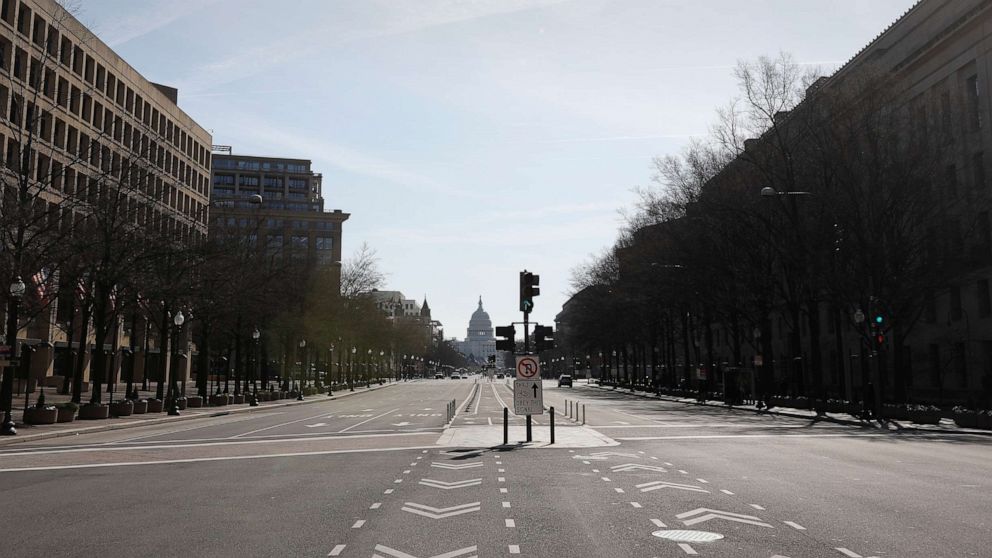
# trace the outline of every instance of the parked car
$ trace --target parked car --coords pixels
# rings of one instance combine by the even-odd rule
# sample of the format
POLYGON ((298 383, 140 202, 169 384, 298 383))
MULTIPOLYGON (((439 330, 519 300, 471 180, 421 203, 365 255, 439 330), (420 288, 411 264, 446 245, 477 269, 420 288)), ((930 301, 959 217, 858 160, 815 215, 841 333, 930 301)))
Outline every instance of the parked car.
POLYGON ((434 379, 444 379, 444 375, 439 373, 437 374, 435 374, 434 379))
POLYGON ((559 377, 558 386, 561 387, 565 386, 569 387, 573 387, 573 381, 571 375, 562 375, 559 377))
POLYGON ((449 378, 452 379, 461 379, 460 375, 454 374, 449 378))

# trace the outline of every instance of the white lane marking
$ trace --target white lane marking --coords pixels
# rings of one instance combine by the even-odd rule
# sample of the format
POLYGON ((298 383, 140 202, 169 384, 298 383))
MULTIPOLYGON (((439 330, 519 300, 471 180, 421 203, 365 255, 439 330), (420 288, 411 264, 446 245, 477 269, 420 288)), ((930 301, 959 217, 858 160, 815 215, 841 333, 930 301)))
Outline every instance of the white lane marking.
POLYGON ((712 519, 720 519, 770 528, 774 528, 772 525, 765 523, 758 517, 707 508, 697 508, 697 509, 676 515, 677 519, 682 520, 683 524, 689 526, 708 521, 712 519))
POLYGON ((638 484, 634 486, 642 492, 646 492, 668 488, 706 493, 710 492, 697 486, 670 482, 666 481, 652 481, 646 483, 638 484))
POLYGON ((424 454, 428 453, 428 450, 423 450, 422 453, 424 454))
POLYGON ((496 389, 495 384, 491 384, 492 391, 496 399, 499 403, 501 407, 505 408, 507 406, 503 399, 499 396, 496 389))
POLYGON ((320 414, 308 417, 291 421, 270 426, 231 436, 230 438, 238 438, 259 432, 294 424, 323 418, 326 414, 326 410, 320 414))
POLYGON ((650 459, 654 460, 658 460, 658 458, 654 456, 651 456, 650 459))
POLYGON ((582 463, 586 465, 590 465, 590 462, 588 461, 582 461, 582 463))
POLYGON ((806 530, 806 528, 802 526, 797 523, 790 521, 784 521, 783 523, 798 530, 806 530))
POLYGON ((369 509, 372 510, 378 509, 381 507, 381 503, 376 502, 371 505, 369 509))
POLYGON ((133 446, 101 446, 82 448, 4 453, 3 457, 73 453, 106 452, 136 450, 166 449, 183 448, 211 447, 235 445, 274 444, 280 443, 321 441, 326 440, 337 440, 365 438, 416 436, 424 433, 412 433, 376 434, 340 436, 333 435, 316 438, 290 438, 255 440, 240 440, 193 444, 189 443, 133 446))
POLYGON ((372 453, 398 451, 408 451, 419 447, 391 447, 389 448, 379 448, 334 450, 253 455, 195 458, 132 462, 120 462, 34 467, 12 468, 0 469, 0 473, 31 471, 40 471, 78 469, 149 465, 156 465, 236 460, 246 460, 293 457, 299 457, 372 452, 372 453))
POLYGON ((673 467, 673 464, 669 462, 665 462, 664 464, 669 467, 673 467))
POLYGON ((489 425, 493 425, 492 419, 491 417, 487 417, 488 423, 489 425))
POLYGON ((445 508, 436 508, 422 504, 411 502, 405 502, 401 510, 418 515, 435 519, 443 519, 445 518, 481 510, 481 502, 476 502, 458 505, 445 508))
POLYGON ((601 479, 605 482, 612 482, 610 481, 612 480, 607 477, 601 477, 601 479))
POLYGON ((504 501, 502 503, 502 507, 505 508, 510 508, 511 506, 510 502, 504 501))
POLYGON ((482 396, 482 389, 480 385, 475 391, 476 395, 475 401, 476 400, 473 410, 473 415, 478 415, 478 411, 481 404, 482 396))
POLYGON ((409 469, 403 471, 403 474, 408 474, 412 471, 409 469))
POLYGON ((352 526, 353 529, 357 529, 362 527, 366 522, 365 520, 357 520, 352 526))
POLYGON ((305 427, 310 428, 314 428, 318 427, 327 426, 327 423, 319 422, 321 423, 310 424, 304 425, 305 427))
POLYGON ((402 479, 397 479, 393 481, 395 485, 403 482, 402 479))
POLYGON ((760 505, 756 504, 748 504, 753 508, 759 510, 765 510, 765 508, 760 505))
POLYGON ((697 478, 696 480, 701 483, 706 484, 708 484, 708 480, 707 482, 706 480, 701 478, 697 478))
POLYGON ((596 473, 600 473, 600 470, 598 469, 592 469, 592 472, 596 473))
POLYGON ((503 468, 498 468, 497 472, 501 473, 505 473, 505 469, 503 468))
POLYGON ((631 506, 634 508, 642 508, 642 506, 640 503, 636 502, 630 502, 631 506))
POLYGON ((508 549, 510 554, 520 554, 520 550, 518 545, 508 545, 508 549))
POLYGON ((391 488, 385 490, 384 493, 386 495, 392 494, 394 491, 395 490, 391 488))
POLYGON ((858 554, 845 548, 840 547, 834 549, 837 550, 846 556, 850 558, 863 558, 858 554))
POLYGON ((734 493, 730 491, 725 489, 722 489, 719 491, 727 495, 734 495, 734 493))
POLYGON ((638 451, 638 453, 643 455, 644 454, 647 452, 643 451, 638 451))
POLYGON ((698 555, 698 553, 689 545, 685 543, 678 543, 678 546, 688 555, 698 555))
POLYGON ((411 463, 410 463, 409 467, 410 466, 412 467, 417 465, 417 463, 415 462, 411 463))
POLYGON ((508 528, 513 528, 515 527, 515 523, 514 519, 505 519, 505 526, 508 528))
POLYGON ((667 527, 665 523, 663 523, 660 519, 652 518, 650 521, 656 526, 661 528, 665 528, 667 527))
POLYGON ((683 474, 687 474, 689 473, 685 470, 680 470, 682 469, 678 470, 679 473, 683 474))
POLYGON ((339 556, 346 547, 346 545, 342 544, 338 544, 340 545, 337 545, 329 552, 327 556, 339 556))
POLYGON ((431 467, 444 469, 455 470, 460 470, 472 468, 481 467, 484 465, 482 462, 476 462, 460 464, 452 464, 446 463, 432 462, 431 467))
POLYGON ((361 425, 383 417, 400 409, 398 408, 386 412, 353 425, 345 428, 339 431, 339 433, 343 433, 348 431, 356 427, 361 425))
POLYGON ((499 491, 504 494, 508 493, 508 489, 506 488, 500 488, 499 491))
POLYGON ((824 434, 751 434, 729 435, 694 435, 676 436, 632 437, 619 437, 614 439, 621 441, 639 441, 662 440, 681 440, 704 439, 729 439, 738 438, 742 439, 755 438, 776 438, 780 439, 792 437, 804 438, 825 437, 871 437, 888 436, 888 434, 864 433, 852 433, 824 434))
POLYGON ((617 487, 613 489, 618 493, 624 493, 624 490, 621 488, 617 487))
POLYGON ((447 482, 425 478, 420 480, 418 484, 435 488, 439 488, 445 490, 449 490, 481 485, 482 483, 482 478, 468 479, 460 481, 447 482))

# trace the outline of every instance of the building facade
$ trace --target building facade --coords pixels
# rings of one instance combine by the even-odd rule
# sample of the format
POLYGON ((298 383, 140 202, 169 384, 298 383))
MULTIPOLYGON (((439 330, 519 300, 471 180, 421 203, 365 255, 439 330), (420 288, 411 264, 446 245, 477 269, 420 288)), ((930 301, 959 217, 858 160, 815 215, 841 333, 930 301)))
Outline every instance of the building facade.
MULTIPOLYGON (((134 225, 184 242, 198 239, 207 233, 211 135, 177 106, 177 90, 148 81, 54 0, 0 0, 0 115, 10 123, 0 131, 0 152, 4 157, 3 179, 8 192, 26 177, 31 189, 64 222, 79 222, 91 207, 97 207, 109 191, 124 196, 134 225)), ((52 374, 68 374, 68 330, 79 340, 80 323, 66 324, 69 312, 54 302, 45 312, 20 325, 19 335, 26 347, 33 349, 26 376, 30 385, 37 381, 55 384, 52 374)), ((118 339, 119 345, 138 345, 140 340, 118 339)), ((113 375, 122 360, 118 354, 109 373, 113 375)), ((88 364, 83 374, 88 379, 88 364)))
POLYGON ((303 257, 319 266, 340 269, 342 227, 350 215, 339 210, 324 211, 322 175, 313 171, 311 161, 303 159, 233 155, 230 148, 218 146, 213 155, 211 182, 211 234, 243 234, 254 240, 259 248, 268 252, 303 257))

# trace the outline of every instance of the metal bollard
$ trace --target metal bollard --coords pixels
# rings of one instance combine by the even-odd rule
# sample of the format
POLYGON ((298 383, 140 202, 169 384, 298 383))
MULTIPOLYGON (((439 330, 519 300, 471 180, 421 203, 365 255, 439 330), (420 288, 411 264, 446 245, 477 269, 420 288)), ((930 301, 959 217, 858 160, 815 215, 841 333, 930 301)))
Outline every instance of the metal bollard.
POLYGON ((582 417, 581 424, 585 426, 586 420, 586 406, 584 403, 581 410, 582 412, 582 417))
POLYGON ((503 411, 503 445, 508 445, 508 408, 504 406, 503 411))
POLYGON ((550 414, 550 444, 555 444, 555 409, 553 406, 549 408, 550 414))

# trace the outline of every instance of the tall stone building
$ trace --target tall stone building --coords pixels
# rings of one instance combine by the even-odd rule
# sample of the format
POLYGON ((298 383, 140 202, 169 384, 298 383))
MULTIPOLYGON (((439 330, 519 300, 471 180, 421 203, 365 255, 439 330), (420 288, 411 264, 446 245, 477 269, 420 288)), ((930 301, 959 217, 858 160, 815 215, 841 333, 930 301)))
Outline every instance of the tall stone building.
POLYGON ((458 350, 471 361, 482 364, 487 362, 489 357, 496 354, 494 329, 488 313, 484 310, 481 296, 480 296, 477 309, 471 316, 465 339, 457 343, 458 350))

